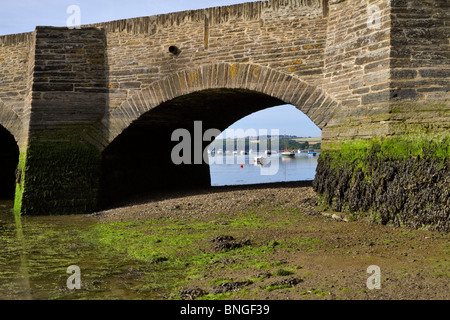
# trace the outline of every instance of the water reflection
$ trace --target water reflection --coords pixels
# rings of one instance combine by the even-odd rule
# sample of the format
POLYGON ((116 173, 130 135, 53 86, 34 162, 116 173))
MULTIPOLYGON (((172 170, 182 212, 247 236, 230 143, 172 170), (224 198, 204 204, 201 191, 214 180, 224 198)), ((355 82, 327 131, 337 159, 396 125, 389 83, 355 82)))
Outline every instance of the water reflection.
POLYGON ((98 239, 92 231, 94 228, 103 225, 96 219, 86 215, 64 216, 27 217, 15 218, 12 212, 13 203, 6 201, 0 201, 0 300, 24 300, 33 299, 37 300, 70 299, 142 299, 153 300, 164 299, 170 291, 167 287, 167 283, 180 276, 180 272, 175 272, 159 265, 150 264, 144 261, 133 260, 127 255, 108 252, 105 248, 98 245, 98 239), (67 273, 67 267, 77 265, 81 270, 82 290, 68 290, 67 285, 67 280, 71 275, 67 273))
POLYGON ((15 224, 17 241, 20 247, 20 265, 19 274, 22 278, 22 285, 25 290, 23 294, 23 299, 28 300, 32 300, 31 294, 31 290, 29 274, 28 265, 27 251, 26 244, 23 232, 22 220, 20 215, 13 213, 13 209, 9 212, 14 215, 15 224))

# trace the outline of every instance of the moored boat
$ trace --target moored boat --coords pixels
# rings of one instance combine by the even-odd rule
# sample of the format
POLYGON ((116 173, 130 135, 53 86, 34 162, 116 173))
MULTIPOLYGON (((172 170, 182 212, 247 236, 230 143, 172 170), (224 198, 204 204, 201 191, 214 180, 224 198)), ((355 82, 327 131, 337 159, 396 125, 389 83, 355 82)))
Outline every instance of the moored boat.
POLYGON ((295 157, 295 151, 284 150, 286 151, 282 152, 282 156, 285 157, 295 157))

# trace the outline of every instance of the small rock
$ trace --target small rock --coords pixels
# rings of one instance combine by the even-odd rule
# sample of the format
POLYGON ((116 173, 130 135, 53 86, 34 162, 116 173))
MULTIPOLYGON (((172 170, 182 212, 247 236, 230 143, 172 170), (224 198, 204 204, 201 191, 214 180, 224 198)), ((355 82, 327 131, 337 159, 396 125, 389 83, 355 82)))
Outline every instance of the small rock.
POLYGON ((221 235, 217 237, 210 240, 212 242, 226 242, 235 240, 232 236, 226 235, 221 235))
POLYGON ((243 247, 251 244, 251 240, 247 240, 235 241, 235 240, 232 236, 226 235, 221 235, 209 241, 219 243, 214 248, 218 251, 229 251, 234 249, 243 247))
POLYGON ((259 278, 260 276, 262 279, 269 278, 273 275, 269 272, 262 272, 264 273, 260 273, 255 276, 259 278))
POLYGON ((240 290, 245 286, 247 286, 253 283, 252 281, 248 280, 247 281, 237 282, 229 282, 223 283, 220 285, 216 287, 211 290, 211 293, 216 294, 224 293, 229 292, 236 292, 240 290))
POLYGON ((268 285, 269 286, 277 286, 284 285, 291 286, 291 287, 295 286, 300 283, 303 282, 303 279, 297 278, 288 278, 290 279, 286 279, 274 282, 268 285))
POLYGON ((180 293, 181 298, 184 300, 194 300, 198 298, 207 294, 209 293, 200 288, 190 288, 188 289, 183 289, 180 293))

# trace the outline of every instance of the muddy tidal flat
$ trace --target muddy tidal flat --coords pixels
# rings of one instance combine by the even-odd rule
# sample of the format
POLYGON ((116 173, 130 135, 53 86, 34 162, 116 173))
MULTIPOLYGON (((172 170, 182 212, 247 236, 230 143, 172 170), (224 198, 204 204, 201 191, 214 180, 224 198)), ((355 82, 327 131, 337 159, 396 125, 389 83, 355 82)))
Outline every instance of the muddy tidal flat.
MULTIPOLYGON (((414 230, 386 225, 380 225, 367 221, 353 221, 352 217, 325 211, 318 206, 318 199, 309 182, 296 182, 240 187, 220 187, 188 193, 166 195, 162 194, 140 199, 130 199, 131 204, 91 215, 100 223, 96 228, 99 245, 109 249, 111 255, 126 256, 154 265, 165 266, 173 273, 158 299, 283 299, 449 299, 450 269, 450 234, 424 230, 414 230), (378 288, 374 288, 373 276, 378 276, 378 288), (373 266, 378 267, 378 275, 373 270, 373 266)), ((138 277, 139 273, 130 272, 129 277, 138 277)))
POLYGON ((392 299, 425 300, 449 299, 450 253, 450 234, 427 230, 415 230, 387 225, 380 225, 327 211, 318 205, 318 199, 309 181, 247 186, 217 187, 205 190, 135 197, 108 210, 89 215, 24 217, 15 221, 9 211, 12 204, 8 201, 0 204, 0 300, 262 300, 388 300, 392 299), (79 267, 80 288, 68 287, 76 284, 73 266, 79 267))

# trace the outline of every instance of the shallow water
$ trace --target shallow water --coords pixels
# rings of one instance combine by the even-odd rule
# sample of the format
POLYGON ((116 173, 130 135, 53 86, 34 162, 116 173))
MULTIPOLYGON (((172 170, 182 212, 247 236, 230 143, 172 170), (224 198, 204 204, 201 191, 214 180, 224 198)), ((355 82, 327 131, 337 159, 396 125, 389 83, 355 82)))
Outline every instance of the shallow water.
POLYGON ((115 255, 109 255, 94 244, 92 240, 88 237, 90 228, 97 224, 97 220, 84 216, 23 217, 16 222, 11 211, 12 201, 0 201, 0 300, 13 300, 34 299, 38 300, 57 299, 161 299, 166 291, 161 284, 156 283, 152 286, 149 279, 157 279, 159 274, 164 271, 160 267, 133 260, 119 258, 115 255), (68 266, 76 265, 80 268, 81 290, 70 290, 67 285, 67 281, 72 274, 67 273, 68 266))

